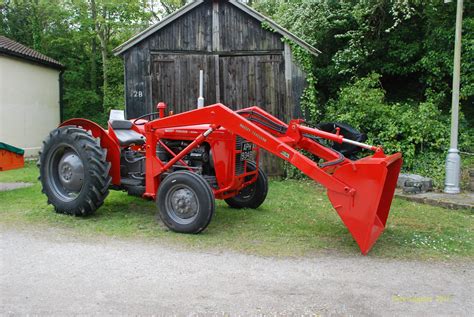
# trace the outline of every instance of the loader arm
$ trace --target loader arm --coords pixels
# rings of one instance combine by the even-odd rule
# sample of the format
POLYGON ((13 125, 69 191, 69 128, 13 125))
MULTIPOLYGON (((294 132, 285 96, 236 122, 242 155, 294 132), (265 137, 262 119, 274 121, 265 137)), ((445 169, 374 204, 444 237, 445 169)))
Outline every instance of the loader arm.
MULTIPOLYGON (((289 130, 287 125, 257 107, 258 112, 275 122, 284 125, 287 129, 287 133, 271 134, 268 128, 262 127, 261 124, 255 123, 221 104, 211 106, 175 115, 150 122, 145 127, 146 135, 148 142, 147 150, 150 154, 148 158, 153 157, 153 153, 156 153, 156 137, 153 132, 159 129, 172 128, 189 125, 209 124, 215 128, 222 127, 236 134, 295 166, 306 175, 332 191, 349 194, 354 190, 326 172, 313 161, 299 152, 295 147, 307 150, 321 158, 329 161, 339 159, 339 154, 301 135, 299 130, 301 126, 295 122, 291 123, 289 130)), ((341 137, 312 128, 312 135, 327 138, 337 142, 341 137)), ((156 176, 162 173, 162 169, 157 162, 149 162, 150 166, 149 170, 153 170, 156 176)), ((345 159, 341 164, 347 163, 345 159)))
POLYGON ((147 140, 146 149, 146 196, 155 198, 160 181, 160 175, 171 167, 196 147, 203 143, 210 134, 222 127, 293 165, 310 178, 326 187, 328 196, 333 206, 359 246, 363 254, 367 254, 384 229, 388 216, 403 158, 400 153, 386 156, 381 148, 346 139, 338 133, 334 134, 305 126, 302 120, 294 120, 286 124, 259 108, 253 107, 235 112, 220 103, 207 107, 149 122, 144 126, 147 140), (209 124, 209 130, 199 136, 169 162, 164 164, 158 160, 156 154, 159 130, 188 126, 202 125, 209 124), (376 152, 373 156, 366 157, 357 161, 351 161, 336 151, 323 146, 317 140, 318 138, 340 143, 349 143, 376 152), (322 164, 318 164, 297 150, 303 149, 326 161, 322 164))
POLYGON ((319 143, 314 141, 314 137, 323 137, 341 143, 343 138, 337 135, 333 135, 317 129, 313 129, 301 126, 302 120, 296 120, 292 121, 293 125, 290 122, 290 127, 285 123, 257 107, 251 107, 236 112, 248 120, 254 123, 269 133, 275 136, 281 141, 296 148, 303 149, 318 157, 331 162, 320 165, 325 170, 324 166, 333 166, 334 161, 340 161, 345 158, 339 153, 333 150, 323 146, 319 143), (301 132, 306 128, 306 134, 301 132), (288 131, 291 126, 292 131, 288 131))

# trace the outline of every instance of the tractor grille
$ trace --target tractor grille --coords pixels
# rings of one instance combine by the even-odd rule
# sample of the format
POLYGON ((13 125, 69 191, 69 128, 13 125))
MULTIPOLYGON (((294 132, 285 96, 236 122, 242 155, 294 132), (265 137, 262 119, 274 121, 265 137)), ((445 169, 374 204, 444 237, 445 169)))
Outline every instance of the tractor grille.
MULTIPOLYGON (((237 155, 236 153, 235 164, 236 164, 235 169, 235 173, 236 175, 240 175, 244 174, 245 170, 244 169, 244 163, 241 159, 241 155, 239 152, 237 155)), ((244 141, 246 140, 237 135, 236 142, 236 150, 239 151, 242 149, 242 145, 244 141)))
POLYGON ((241 150, 243 142, 245 142, 245 139, 241 138, 243 137, 237 136, 236 139, 236 150, 241 150))
POLYGON ((235 172, 237 176, 240 175, 244 174, 244 161, 241 161, 241 156, 242 155, 238 154, 236 156, 236 163, 235 172))
MULTIPOLYGON (((237 176, 241 175, 245 173, 245 160, 242 160, 242 155, 243 154, 240 153, 236 154, 235 163, 235 173, 237 176)), ((236 141, 236 150, 240 152, 243 148, 243 144, 248 142, 247 141, 239 136, 237 136, 236 141)), ((248 161, 252 161, 255 159, 250 159, 252 160, 248 160, 248 161)))

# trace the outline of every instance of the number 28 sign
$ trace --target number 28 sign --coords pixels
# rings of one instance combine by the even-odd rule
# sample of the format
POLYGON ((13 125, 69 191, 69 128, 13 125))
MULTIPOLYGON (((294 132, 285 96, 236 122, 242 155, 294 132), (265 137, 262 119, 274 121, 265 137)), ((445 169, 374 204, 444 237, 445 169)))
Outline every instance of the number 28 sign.
POLYGON ((134 98, 142 98, 144 96, 143 91, 138 90, 134 90, 131 92, 131 96, 134 98))

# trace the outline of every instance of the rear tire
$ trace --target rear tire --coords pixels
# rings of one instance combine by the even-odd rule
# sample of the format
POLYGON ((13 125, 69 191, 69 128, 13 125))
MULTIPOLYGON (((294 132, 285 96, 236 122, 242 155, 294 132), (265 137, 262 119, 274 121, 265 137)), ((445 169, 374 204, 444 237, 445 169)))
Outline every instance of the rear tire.
POLYGON ((158 190, 156 202, 161 220, 170 230, 181 233, 196 234, 201 232, 206 229, 211 220, 215 210, 215 199, 213 191, 206 180, 200 175, 187 171, 177 171, 166 177, 162 182, 158 190))
MULTIPOLYGON (((238 209, 247 208, 257 209, 265 201, 268 191, 268 179, 264 171, 259 166, 258 171, 258 177, 256 181, 252 184, 246 187, 239 192, 239 194, 231 198, 226 199, 225 202, 232 208, 238 209)), ((256 164, 252 162, 247 162, 247 172, 256 171, 256 164)))
POLYGON ((40 171, 40 179, 42 186, 42 191, 47 197, 48 203, 53 205, 56 212, 71 215, 84 217, 93 214, 103 203, 109 192, 108 189, 112 179, 109 175, 110 164, 106 159, 106 151, 100 147, 100 141, 84 130, 73 126, 65 126, 52 131, 43 143, 38 164, 40 171))

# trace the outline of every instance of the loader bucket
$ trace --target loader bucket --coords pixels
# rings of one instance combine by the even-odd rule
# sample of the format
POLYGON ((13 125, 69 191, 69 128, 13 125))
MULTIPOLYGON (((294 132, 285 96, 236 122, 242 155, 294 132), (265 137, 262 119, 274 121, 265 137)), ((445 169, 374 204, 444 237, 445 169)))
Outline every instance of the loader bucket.
POLYGON ((346 194, 328 190, 328 196, 333 206, 359 246, 362 254, 366 255, 384 230, 390 209, 402 163, 402 155, 398 153, 390 156, 378 157, 367 157, 349 164, 343 165, 334 172, 333 176, 351 188, 355 190, 352 194, 346 194))

